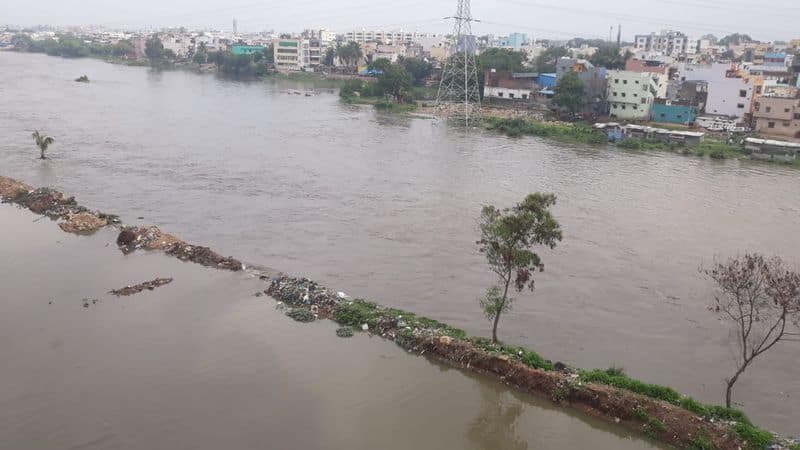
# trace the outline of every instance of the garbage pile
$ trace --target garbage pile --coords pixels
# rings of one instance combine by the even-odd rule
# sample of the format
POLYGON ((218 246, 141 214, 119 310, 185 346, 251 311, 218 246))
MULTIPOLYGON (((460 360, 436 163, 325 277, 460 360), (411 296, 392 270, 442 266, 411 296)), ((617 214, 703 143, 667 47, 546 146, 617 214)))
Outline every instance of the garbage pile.
POLYGON ((64 217, 69 213, 86 212, 86 208, 79 206, 73 197, 65 198, 62 193, 51 188, 37 188, 31 191, 19 191, 12 201, 29 209, 34 213, 47 215, 49 217, 54 219, 64 217))
POLYGON ((135 285, 130 285, 120 289, 110 291, 109 293, 118 296, 128 296, 136 294, 141 292, 145 290, 153 290, 158 287, 171 283, 174 280, 171 278, 157 278, 157 279, 135 285))
POLYGON ((78 213, 67 213, 67 214, 63 222, 59 223, 59 227, 66 232, 78 234, 90 234, 107 225, 108 225, 108 220, 90 212, 80 212, 78 213))
POLYGON ((174 236, 163 232, 155 226, 149 227, 124 227, 117 238, 117 245, 126 255, 138 249, 155 250, 160 250, 183 261, 190 261, 208 267, 234 271, 243 270, 243 263, 231 257, 224 257, 214 252, 208 247, 190 245, 174 236))
POLYGON ((306 278, 293 278, 284 276, 273 278, 265 293, 290 305, 300 305, 309 307, 313 305, 320 307, 333 308, 346 298, 345 294, 332 292, 313 281, 306 278))
POLYGON ((1 176, 0 177, 0 200, 4 201, 11 201, 16 198, 19 192, 27 192, 32 190, 32 187, 13 179, 1 176))

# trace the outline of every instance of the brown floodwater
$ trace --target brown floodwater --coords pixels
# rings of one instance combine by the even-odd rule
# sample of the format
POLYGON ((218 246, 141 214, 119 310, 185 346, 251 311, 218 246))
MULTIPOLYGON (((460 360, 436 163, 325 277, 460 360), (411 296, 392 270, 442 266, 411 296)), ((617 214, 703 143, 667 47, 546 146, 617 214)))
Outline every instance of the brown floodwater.
POLYGON ((512 392, 492 380, 443 366, 406 352, 387 341, 361 334, 345 341, 335 336, 335 325, 327 320, 306 325, 295 323, 278 311, 272 298, 252 296, 264 283, 250 276, 202 268, 155 254, 137 253, 123 257, 113 243, 116 234, 107 229, 92 237, 67 236, 50 221, 7 205, 0 205, 0 293, 0 360, 3 368, 0 384, 0 448, 17 450, 114 449, 420 449, 652 449, 658 446, 596 420, 578 416, 539 399, 512 392), (106 291, 163 276, 175 277, 172 284, 133 296, 116 298, 106 291), (97 299, 85 309, 83 298, 97 299))
MULTIPOLYGON (((513 311, 501 321, 500 337, 510 343, 528 346, 546 357, 586 368, 621 366, 634 377, 674 387, 701 400, 718 403, 724 399, 724 378, 731 375, 733 350, 728 327, 707 310, 713 294, 711 283, 698 274, 698 266, 747 251, 778 255, 800 266, 800 170, 761 163, 700 159, 665 153, 629 152, 614 148, 564 144, 536 138, 510 139, 491 133, 464 133, 431 120, 379 114, 371 109, 342 104, 334 91, 311 97, 288 95, 286 90, 314 87, 287 81, 240 82, 179 71, 164 71, 0 51, 0 172, 38 186, 53 186, 93 208, 120 214, 126 223, 155 224, 176 235, 246 261, 313 279, 335 289, 444 321, 480 336, 491 332, 476 300, 494 280, 476 249, 477 220, 482 204, 511 205, 532 191, 553 191, 560 200, 554 211, 564 228, 564 241, 553 251, 542 252, 547 271, 537 276, 537 292, 520 294, 513 311), (29 133, 37 128, 56 137, 49 161, 39 161, 29 133), (86 73, 91 84, 72 81, 86 73)), ((782 433, 796 433, 800 410, 800 345, 785 343, 766 354, 740 379, 733 399, 757 422, 782 433)))

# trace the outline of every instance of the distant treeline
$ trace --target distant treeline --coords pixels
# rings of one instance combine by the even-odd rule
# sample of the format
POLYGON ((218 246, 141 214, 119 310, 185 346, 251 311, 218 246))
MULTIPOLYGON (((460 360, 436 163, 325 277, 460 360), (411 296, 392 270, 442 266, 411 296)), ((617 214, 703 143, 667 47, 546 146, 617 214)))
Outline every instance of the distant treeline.
POLYGON ((12 43, 17 50, 26 52, 43 53, 53 56, 71 57, 75 58, 84 57, 122 57, 134 52, 134 47, 131 41, 125 40, 120 41, 114 44, 88 43, 78 37, 71 35, 67 35, 59 36, 59 39, 48 38, 41 40, 33 40, 28 34, 17 34, 12 39, 12 43))

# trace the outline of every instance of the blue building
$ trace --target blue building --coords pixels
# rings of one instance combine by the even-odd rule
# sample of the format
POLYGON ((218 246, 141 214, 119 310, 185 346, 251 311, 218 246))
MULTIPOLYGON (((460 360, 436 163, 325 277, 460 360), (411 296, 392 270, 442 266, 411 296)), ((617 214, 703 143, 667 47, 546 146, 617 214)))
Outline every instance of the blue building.
POLYGON ((556 86, 557 82, 557 77, 556 73, 540 73, 537 79, 537 84, 542 87, 546 89, 552 90, 556 86))
POLYGON ((657 102, 652 104, 651 117, 652 121, 660 123, 670 123, 688 125, 694 123, 698 114, 698 108, 693 105, 662 102, 657 102))
POLYGON ((520 49, 528 42, 527 35, 523 33, 512 33, 507 37, 500 40, 500 47, 509 48, 516 50, 520 49))
POLYGON ((258 53, 262 53, 264 51, 264 47, 259 46, 241 45, 232 45, 231 48, 231 52, 235 55, 250 55, 258 53))

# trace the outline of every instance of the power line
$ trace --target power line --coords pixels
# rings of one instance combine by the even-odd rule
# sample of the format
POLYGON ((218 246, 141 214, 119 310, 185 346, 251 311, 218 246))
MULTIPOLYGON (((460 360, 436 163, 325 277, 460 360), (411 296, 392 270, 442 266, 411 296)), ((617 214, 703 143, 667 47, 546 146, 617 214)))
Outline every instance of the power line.
POLYGON ((481 117, 480 89, 476 57, 476 40, 472 33, 471 23, 478 21, 471 16, 470 0, 458 0, 458 6, 455 16, 444 18, 454 20, 451 47, 453 53, 446 61, 443 70, 439 88, 437 95, 436 108, 440 114, 454 121, 462 122, 468 128, 471 121, 479 121, 481 117))

